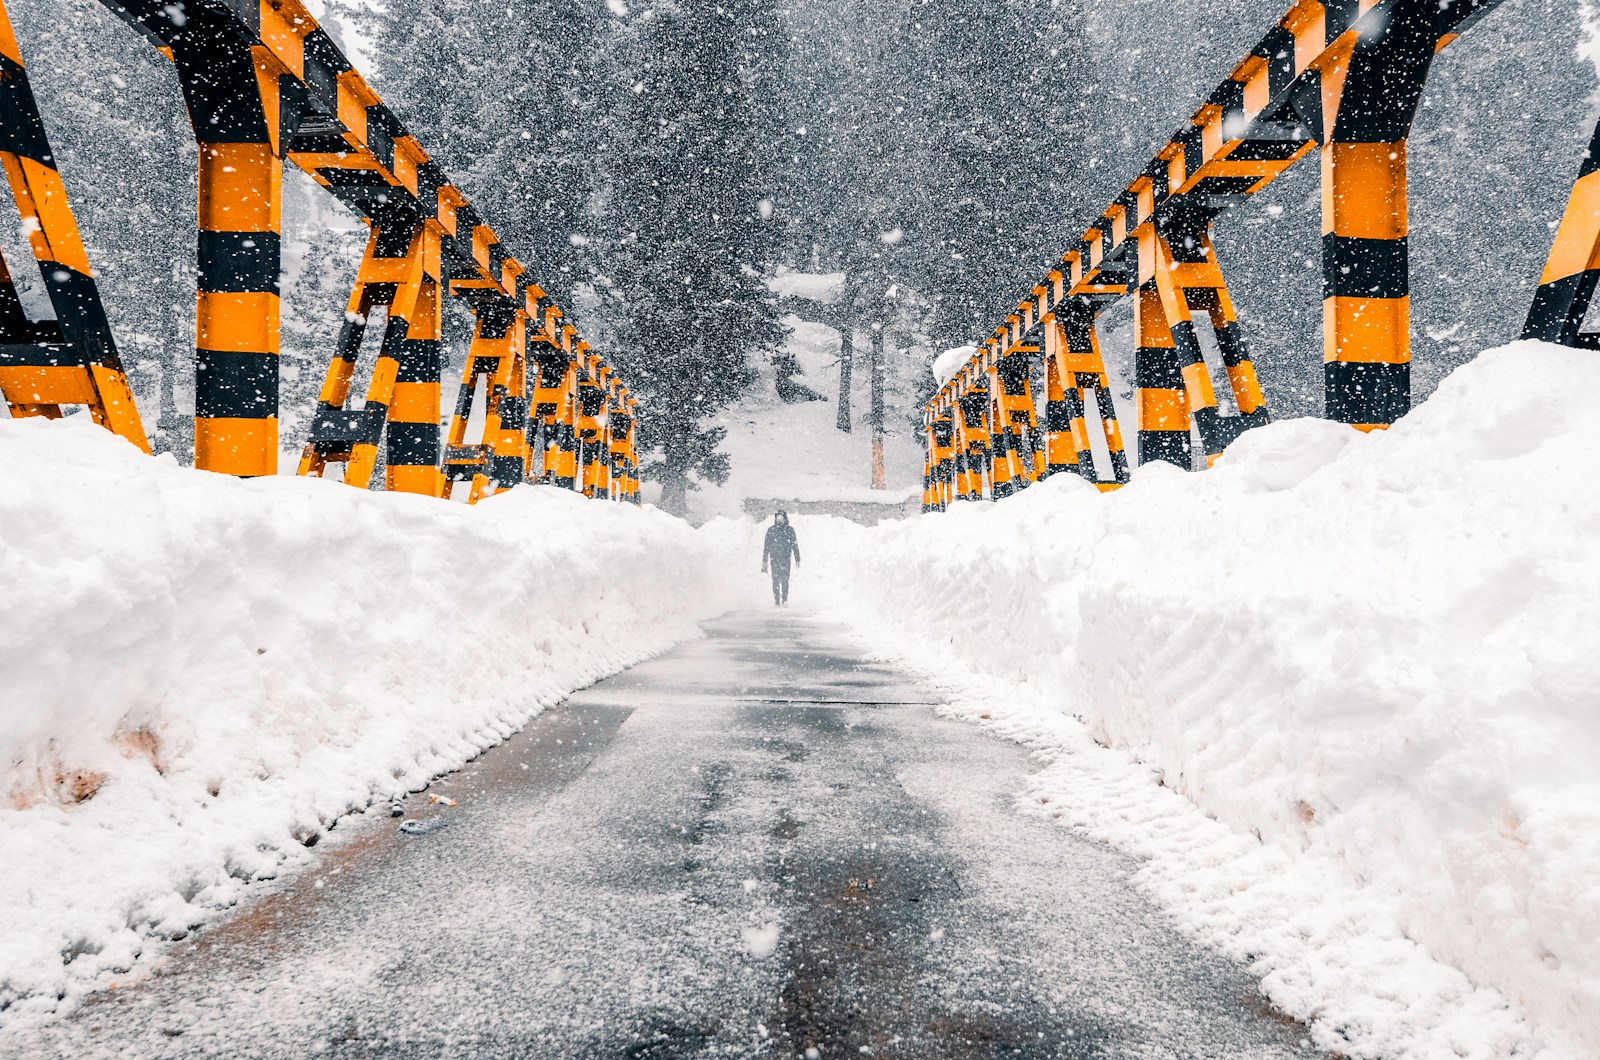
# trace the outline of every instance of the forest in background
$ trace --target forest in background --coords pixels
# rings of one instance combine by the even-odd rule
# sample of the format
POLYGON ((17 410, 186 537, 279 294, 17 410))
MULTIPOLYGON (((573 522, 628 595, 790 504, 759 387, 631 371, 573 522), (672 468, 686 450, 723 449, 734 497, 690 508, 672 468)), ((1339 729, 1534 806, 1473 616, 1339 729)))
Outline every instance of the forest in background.
MULTIPOLYGON (((957 5, 918 0, 660 0, 439 0, 336 1, 323 12, 380 93, 473 200, 538 281, 562 300, 644 400, 651 471, 669 491, 726 470, 718 432, 703 421, 757 385, 756 365, 772 364, 783 399, 806 400, 804 388, 785 388, 784 305, 766 282, 779 269, 846 274, 829 321, 868 342, 895 341, 931 352, 983 338, 1281 12, 1285 0, 1226 0, 1181 12, 1143 0, 1117 5, 976 0, 957 5)), ((1510 0, 1437 59, 1411 143, 1415 393, 1422 398, 1450 368, 1516 333, 1594 120, 1595 71, 1579 57, 1582 0, 1510 0)), ((15 0, 19 40, 141 401, 161 409, 158 446, 186 454, 193 335, 194 147, 172 69, 96 0, 15 0)), ((1217 246, 1275 414, 1318 414, 1321 402, 1317 167, 1306 164, 1218 224, 1217 246)), ((286 177, 283 378, 284 446, 295 449, 304 435, 365 236, 300 173, 286 177)), ((1132 355, 1128 310, 1102 318, 1112 366, 1132 355)), ((446 322, 454 376, 465 353, 468 323, 458 308, 446 322)), ((6 225, 0 242, 12 262, 26 262, 19 232, 6 225)))

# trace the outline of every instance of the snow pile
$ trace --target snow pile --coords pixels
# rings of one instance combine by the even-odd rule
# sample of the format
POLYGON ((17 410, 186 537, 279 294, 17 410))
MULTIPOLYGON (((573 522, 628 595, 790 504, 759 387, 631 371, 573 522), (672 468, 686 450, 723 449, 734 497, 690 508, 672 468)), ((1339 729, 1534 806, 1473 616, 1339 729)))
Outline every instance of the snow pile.
POLYGON ((953 379, 963 366, 967 364, 978 351, 977 346, 961 346, 944 351, 934 360, 931 370, 937 386, 942 388, 953 379))
POLYGON ((1600 503, 1592 463, 1600 444, 1600 360, 1591 352, 1518 342, 1469 363, 1393 430, 1367 435, 1321 420, 1286 421, 1244 436, 1212 471, 1193 476, 1161 464, 1141 469, 1132 487, 1104 496, 1079 479, 1060 476, 999 505, 968 505, 868 531, 836 523, 812 526, 806 554, 851 593, 842 614, 906 657, 979 696, 1000 725, 1063 756, 1095 757, 1086 734, 1139 763, 1140 783, 1094 787, 1053 765, 1040 779, 1075 800, 1050 810, 1117 837, 1111 818, 1126 818, 1118 840, 1158 859, 1148 880, 1201 933, 1254 964, 1276 1002, 1313 1023, 1318 1041, 1353 1055, 1596 1055, 1600 1049, 1600 680, 1600 503), (1221 823, 1187 810, 1152 778, 1221 823))
POLYGON ((180 934, 236 899, 249 881, 278 873, 343 814, 421 786, 507 734, 570 691, 695 633, 695 620, 725 609, 713 539, 657 512, 585 500, 569 492, 525 487, 473 508, 295 478, 241 482, 146 457, 82 419, 0 421, 0 675, 0 1022, 42 1013, 114 979, 159 938, 180 934))

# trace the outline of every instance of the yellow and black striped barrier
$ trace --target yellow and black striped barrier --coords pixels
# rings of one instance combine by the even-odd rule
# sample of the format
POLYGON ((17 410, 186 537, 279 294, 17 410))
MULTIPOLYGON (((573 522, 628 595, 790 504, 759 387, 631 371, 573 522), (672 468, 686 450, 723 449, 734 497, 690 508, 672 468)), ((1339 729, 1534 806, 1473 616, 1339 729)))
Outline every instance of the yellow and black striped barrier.
MULTIPOLYGON (((500 244, 499 238, 298 0, 103 0, 174 64, 198 145, 195 395, 195 467, 242 476, 276 475, 278 452, 282 167, 288 159, 368 224, 370 237, 297 472, 319 477, 339 463, 346 484, 370 487, 381 460, 383 488, 449 498, 457 482, 469 482, 471 501, 534 479, 637 504, 637 403, 500 244), (477 319, 448 437, 441 446, 442 303, 446 296, 466 299, 477 319), (386 318, 377 361, 359 407, 351 402, 366 323, 380 309, 386 318), (478 438, 468 438, 479 393, 484 414, 478 438), (579 482, 579 438, 589 454, 579 482)), ((29 320, 4 262, 0 260, 0 392, 14 416, 59 417, 63 406, 84 405, 100 423, 147 451, 149 447, 24 68, 20 50, 0 0, 0 155, 57 319, 29 320)))
MULTIPOLYGON (((1129 468, 1096 335, 1096 318, 1109 306, 1132 297, 1136 332, 1133 378, 1139 462, 1167 461, 1189 470, 1211 465, 1240 433, 1268 421, 1267 403, 1244 341, 1211 235, 1213 219, 1267 187, 1297 162, 1316 151, 1321 160, 1325 416, 1367 430, 1388 427, 1411 408, 1406 143, 1433 57, 1496 7, 1500 0, 1299 0, 1145 166, 1008 318, 923 408, 928 450, 925 508, 944 508, 935 480, 940 466, 932 427, 994 392, 997 366, 1022 360, 1012 377, 1031 378, 1034 357, 1042 361, 1045 396, 1042 475, 1075 472, 1109 490, 1129 480, 1129 468), (1237 413, 1221 413, 1193 313, 1206 313, 1237 413)), ((1522 333, 1526 337, 1600 350, 1600 334, 1579 331, 1600 277, 1600 131, 1596 128, 1522 333)), ((957 414, 956 497, 1000 499, 1017 488, 1010 440, 982 447, 964 440, 974 430, 957 414)))

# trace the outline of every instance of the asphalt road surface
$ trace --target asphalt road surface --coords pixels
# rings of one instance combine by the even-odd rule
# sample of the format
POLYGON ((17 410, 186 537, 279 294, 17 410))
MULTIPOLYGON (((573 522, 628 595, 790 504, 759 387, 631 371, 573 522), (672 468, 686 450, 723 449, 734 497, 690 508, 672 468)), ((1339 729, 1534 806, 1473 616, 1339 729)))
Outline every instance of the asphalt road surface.
POLYGON ((1130 882, 1131 859, 1011 805, 1031 762, 1022 748, 936 715, 928 694, 891 668, 867 661, 841 633, 802 615, 779 610, 733 614, 706 625, 707 637, 596 684, 430 790, 456 800, 452 809, 415 794, 399 820, 372 814, 343 823, 316 863, 173 952, 153 979, 98 998, 21 1045, 24 1056, 391 1057, 891 1057, 896 1058, 1307 1057, 1304 1028, 1270 1009, 1245 971, 1183 938, 1130 882))

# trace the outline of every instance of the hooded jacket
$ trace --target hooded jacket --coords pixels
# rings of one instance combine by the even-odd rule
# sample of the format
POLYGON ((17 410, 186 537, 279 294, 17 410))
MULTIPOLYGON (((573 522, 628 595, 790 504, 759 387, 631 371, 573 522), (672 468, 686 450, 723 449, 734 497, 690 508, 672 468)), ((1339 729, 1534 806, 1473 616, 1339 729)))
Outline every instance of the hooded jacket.
POLYGON ((800 559, 800 554, 795 533, 787 521, 786 512, 783 523, 775 523, 767 529, 764 542, 763 566, 770 564, 773 570, 788 573, 792 556, 797 563, 800 559))

